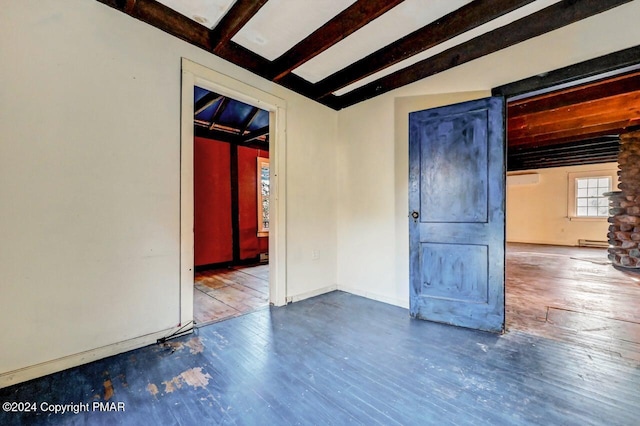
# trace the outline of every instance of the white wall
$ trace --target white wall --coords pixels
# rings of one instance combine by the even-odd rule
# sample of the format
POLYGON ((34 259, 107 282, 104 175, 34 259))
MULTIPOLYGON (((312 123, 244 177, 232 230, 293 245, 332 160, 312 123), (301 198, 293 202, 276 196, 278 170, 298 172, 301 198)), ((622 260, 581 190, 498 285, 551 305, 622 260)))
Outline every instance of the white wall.
POLYGON ((113 345, 146 335, 137 345, 179 324, 180 95, 181 56, 280 97, 287 102, 287 173, 288 297, 298 298, 336 286, 336 157, 337 113, 258 77, 93 0, 23 0, 4 2, 0 22, 0 242, 0 321, 5 325, 0 344, 0 386, 128 348, 127 344, 113 345), (310 260, 313 249, 321 252, 319 260, 310 260))
POLYGON ((414 108, 421 109, 484 96, 494 87, 637 45, 640 38, 640 2, 635 1, 577 23, 409 85, 339 112, 338 209, 338 288, 402 306, 408 306, 408 217, 407 199, 408 185, 406 125, 408 111, 414 108))
POLYGON ((586 239, 598 241, 606 241, 609 224, 605 218, 599 219, 569 219, 568 212, 569 182, 569 173, 600 172, 604 175, 610 174, 614 176, 613 189, 617 189, 617 163, 599 164, 520 171, 516 173, 537 173, 540 181, 536 184, 507 186, 507 220, 506 231, 507 241, 514 242, 576 246, 579 239, 586 239))

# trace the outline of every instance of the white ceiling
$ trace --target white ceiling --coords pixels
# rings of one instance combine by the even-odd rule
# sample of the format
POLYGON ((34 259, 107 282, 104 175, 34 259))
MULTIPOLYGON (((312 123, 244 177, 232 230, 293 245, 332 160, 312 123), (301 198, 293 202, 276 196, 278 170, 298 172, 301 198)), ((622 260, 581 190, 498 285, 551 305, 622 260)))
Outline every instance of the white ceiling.
MULTIPOLYGON (((312 83, 316 83, 373 52, 471 2, 471 0, 406 0, 400 4, 318 55, 294 69, 293 73, 312 83)), ((353 4, 357 0, 269 0, 231 40, 270 61, 275 60, 328 21, 353 4)), ((485 33, 510 23, 560 1, 556 0, 537 0, 523 7, 389 67, 335 91, 335 95, 341 96, 359 87, 453 47, 485 33)), ((157 0, 187 17, 212 29, 233 5, 236 0, 157 0)))
POLYGON ((231 40, 269 60, 273 61, 325 23, 355 2, 355 0, 269 0, 258 12, 231 40))
POLYGON ((159 0, 159 2, 169 7, 195 21, 211 29, 217 24, 235 2, 235 0, 159 0))

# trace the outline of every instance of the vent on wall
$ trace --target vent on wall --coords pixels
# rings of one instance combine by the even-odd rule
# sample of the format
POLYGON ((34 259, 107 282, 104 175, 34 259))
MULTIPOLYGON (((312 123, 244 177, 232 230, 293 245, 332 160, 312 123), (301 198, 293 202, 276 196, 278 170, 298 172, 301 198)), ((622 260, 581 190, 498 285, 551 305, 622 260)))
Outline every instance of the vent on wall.
POLYGON ((581 247, 605 248, 609 248, 608 242, 604 241, 591 240, 583 239, 579 239, 578 242, 578 246, 581 247))

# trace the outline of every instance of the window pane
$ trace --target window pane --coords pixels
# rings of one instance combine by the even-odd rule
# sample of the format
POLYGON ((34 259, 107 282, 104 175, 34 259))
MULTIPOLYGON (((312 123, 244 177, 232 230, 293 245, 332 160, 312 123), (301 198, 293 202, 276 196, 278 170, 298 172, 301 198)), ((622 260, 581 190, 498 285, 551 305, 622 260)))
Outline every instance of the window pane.
POLYGON ((575 178, 576 191, 575 198, 575 215, 581 217, 608 217, 609 203, 608 198, 603 196, 604 193, 611 191, 612 178, 608 176, 593 176, 595 177, 575 178))

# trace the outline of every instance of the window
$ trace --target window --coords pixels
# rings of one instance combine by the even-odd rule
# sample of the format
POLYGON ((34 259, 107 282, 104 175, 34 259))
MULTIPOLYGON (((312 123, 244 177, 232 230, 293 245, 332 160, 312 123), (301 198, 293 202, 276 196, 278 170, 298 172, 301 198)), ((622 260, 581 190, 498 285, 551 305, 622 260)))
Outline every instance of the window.
POLYGON ((270 165, 269 158, 257 157, 257 192, 258 196, 257 205, 258 209, 257 213, 258 225, 258 237, 267 237, 269 232, 269 207, 270 185, 270 165))
POLYGON ((597 177, 575 178, 575 217, 608 217, 608 198, 602 194, 611 191, 611 177, 607 176, 599 176, 597 177))
POLYGON ((568 200, 568 218, 571 220, 598 221, 606 220, 609 214, 609 203, 608 198, 602 194, 612 191, 618 185, 617 172, 617 164, 615 168, 575 172, 568 173, 568 200))

